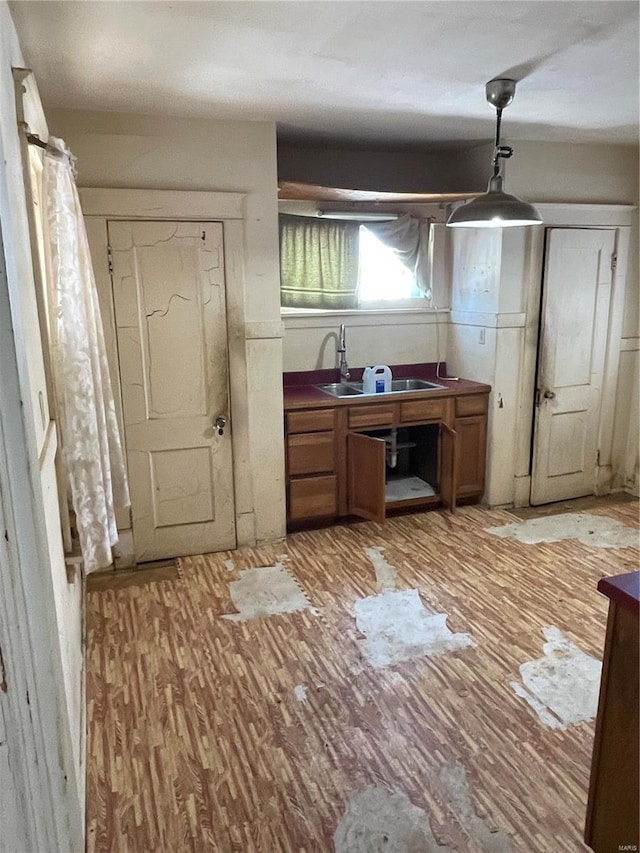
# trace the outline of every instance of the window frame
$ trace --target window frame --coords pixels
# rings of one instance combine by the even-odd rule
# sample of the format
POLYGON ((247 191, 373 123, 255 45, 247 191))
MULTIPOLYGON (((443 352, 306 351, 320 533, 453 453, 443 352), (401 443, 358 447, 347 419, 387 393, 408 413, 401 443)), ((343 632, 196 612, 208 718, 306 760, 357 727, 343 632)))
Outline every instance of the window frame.
MULTIPOLYGON (((363 302, 360 297, 359 290, 356 292, 358 303, 356 307, 342 309, 328 308, 314 308, 292 307, 280 305, 280 312, 282 317, 324 315, 358 315, 366 312, 381 314, 392 312, 434 310, 432 302, 432 292, 430 287, 427 292, 420 296, 409 297, 405 299, 383 300, 370 300, 363 302)), ((287 210, 283 211, 279 210, 278 217, 283 213, 287 215, 306 215, 287 210)), ((435 217, 425 217, 432 225, 435 217)), ((359 225, 366 227, 367 221, 360 221, 359 225)), ((354 215, 352 220, 359 221, 358 217, 354 215)))

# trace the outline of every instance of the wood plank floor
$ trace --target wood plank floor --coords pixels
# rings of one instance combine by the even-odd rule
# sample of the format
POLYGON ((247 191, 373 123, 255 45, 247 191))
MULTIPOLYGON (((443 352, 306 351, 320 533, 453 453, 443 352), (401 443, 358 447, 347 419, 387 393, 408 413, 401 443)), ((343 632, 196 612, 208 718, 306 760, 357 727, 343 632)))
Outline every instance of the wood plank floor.
MULTIPOLYGON (((541 657, 544 626, 555 625, 586 653, 601 658, 608 602, 595 591, 598 578, 638 569, 638 550, 587 547, 574 540, 530 546, 488 534, 486 528, 515 521, 512 514, 467 506, 452 516, 440 511, 397 517, 382 525, 366 523, 296 534, 275 545, 182 559, 178 579, 91 591, 88 596, 88 852, 273 851, 332 851, 334 833, 351 797, 371 785, 401 791, 426 814, 436 841, 452 850, 484 853, 489 849, 552 853, 586 850, 582 841, 594 724, 588 721, 563 730, 545 728, 530 707, 509 689, 521 663, 541 657), (397 590, 416 588, 427 610, 447 613, 450 631, 470 633, 476 646, 380 669, 372 668, 364 659, 354 617, 355 600, 377 593, 375 571, 364 549, 378 547, 397 572, 397 590), (315 608, 238 623, 220 617, 235 612, 229 587, 243 569, 274 564, 281 558, 315 608), (447 767, 465 770, 472 809, 462 808, 445 784, 447 767), (497 837, 509 836, 509 848, 491 847, 477 831, 478 821, 497 837), (294 688, 306 687, 304 702, 294 688)), ((638 527, 638 503, 609 504, 589 511, 638 527)))

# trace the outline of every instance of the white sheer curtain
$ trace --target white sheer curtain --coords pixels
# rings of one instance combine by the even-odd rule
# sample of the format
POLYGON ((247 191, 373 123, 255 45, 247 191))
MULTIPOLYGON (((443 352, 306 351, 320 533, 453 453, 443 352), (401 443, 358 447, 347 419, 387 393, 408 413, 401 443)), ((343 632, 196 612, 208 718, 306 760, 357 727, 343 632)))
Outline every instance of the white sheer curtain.
POLYGON ((47 153, 45 157, 43 199, 47 264, 47 281, 53 370, 57 401, 58 423, 63 455, 86 573, 105 567, 113 562, 112 547, 118 539, 114 509, 130 505, 128 486, 109 375, 97 294, 83 218, 75 182, 71 155, 62 140, 50 138, 49 142, 60 154, 47 153))
POLYGON ((428 260, 429 222, 412 216, 408 214, 403 214, 394 220, 363 223, 367 230, 371 231, 380 241, 393 250, 400 261, 414 274, 416 285, 427 297, 431 298, 430 266, 428 260))

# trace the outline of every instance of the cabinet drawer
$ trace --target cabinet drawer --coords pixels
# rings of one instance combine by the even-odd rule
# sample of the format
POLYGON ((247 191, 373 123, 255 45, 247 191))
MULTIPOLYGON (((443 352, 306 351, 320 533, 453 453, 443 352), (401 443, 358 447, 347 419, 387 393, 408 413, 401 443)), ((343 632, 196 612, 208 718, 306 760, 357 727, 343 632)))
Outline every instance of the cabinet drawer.
POLYGON ((289 435, 287 439, 288 467, 289 476, 293 476, 334 471, 334 432, 318 432, 318 433, 289 435))
POLYGON ((292 412, 287 413, 287 433, 299 433, 318 432, 330 430, 334 428, 334 424, 335 408, 327 408, 325 409, 311 410, 292 412))
POLYGON ((456 416, 478 415, 486 413, 488 408, 488 395, 477 395, 457 396, 455 402, 455 410, 456 416))
POLYGON ((369 405, 349 408, 349 428, 361 428, 381 426, 391 426, 394 421, 395 408, 393 404, 369 405))
POLYGON ((400 423, 412 423, 437 420, 441 421, 448 422, 449 402, 449 398, 439 399, 407 401, 400 403, 400 423))
POLYGON ((288 515, 291 520, 335 515, 337 510, 336 491, 336 476, 323 476, 321 477, 308 477, 291 481, 289 485, 289 508, 288 515))

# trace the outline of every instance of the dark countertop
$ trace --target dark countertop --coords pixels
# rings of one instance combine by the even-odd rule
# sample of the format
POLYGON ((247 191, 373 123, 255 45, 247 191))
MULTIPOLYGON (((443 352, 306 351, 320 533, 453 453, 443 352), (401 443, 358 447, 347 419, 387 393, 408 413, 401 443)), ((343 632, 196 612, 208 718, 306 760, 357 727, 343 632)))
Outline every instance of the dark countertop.
POLYGON ((600 592, 609 598, 619 606, 636 613, 640 615, 640 571, 636 571, 630 573, 601 579, 598 583, 597 588, 600 592))
MULTIPOLYGON (((436 382, 444 386, 442 389, 418 390, 409 392, 355 396, 338 398, 316 388, 315 384, 326 384, 340 381, 339 369, 334 369, 285 373, 283 379, 284 405, 285 410, 311 407, 330 407, 397 400, 410 399, 417 396, 433 398, 472 394, 488 394, 492 388, 485 384, 463 379, 442 379, 436 375, 436 362, 406 365, 390 365, 394 379, 405 378, 418 378, 436 382)), ((350 369, 350 382, 361 382, 363 368, 350 369)), ((446 364, 440 363, 440 376, 446 375, 446 364)))

